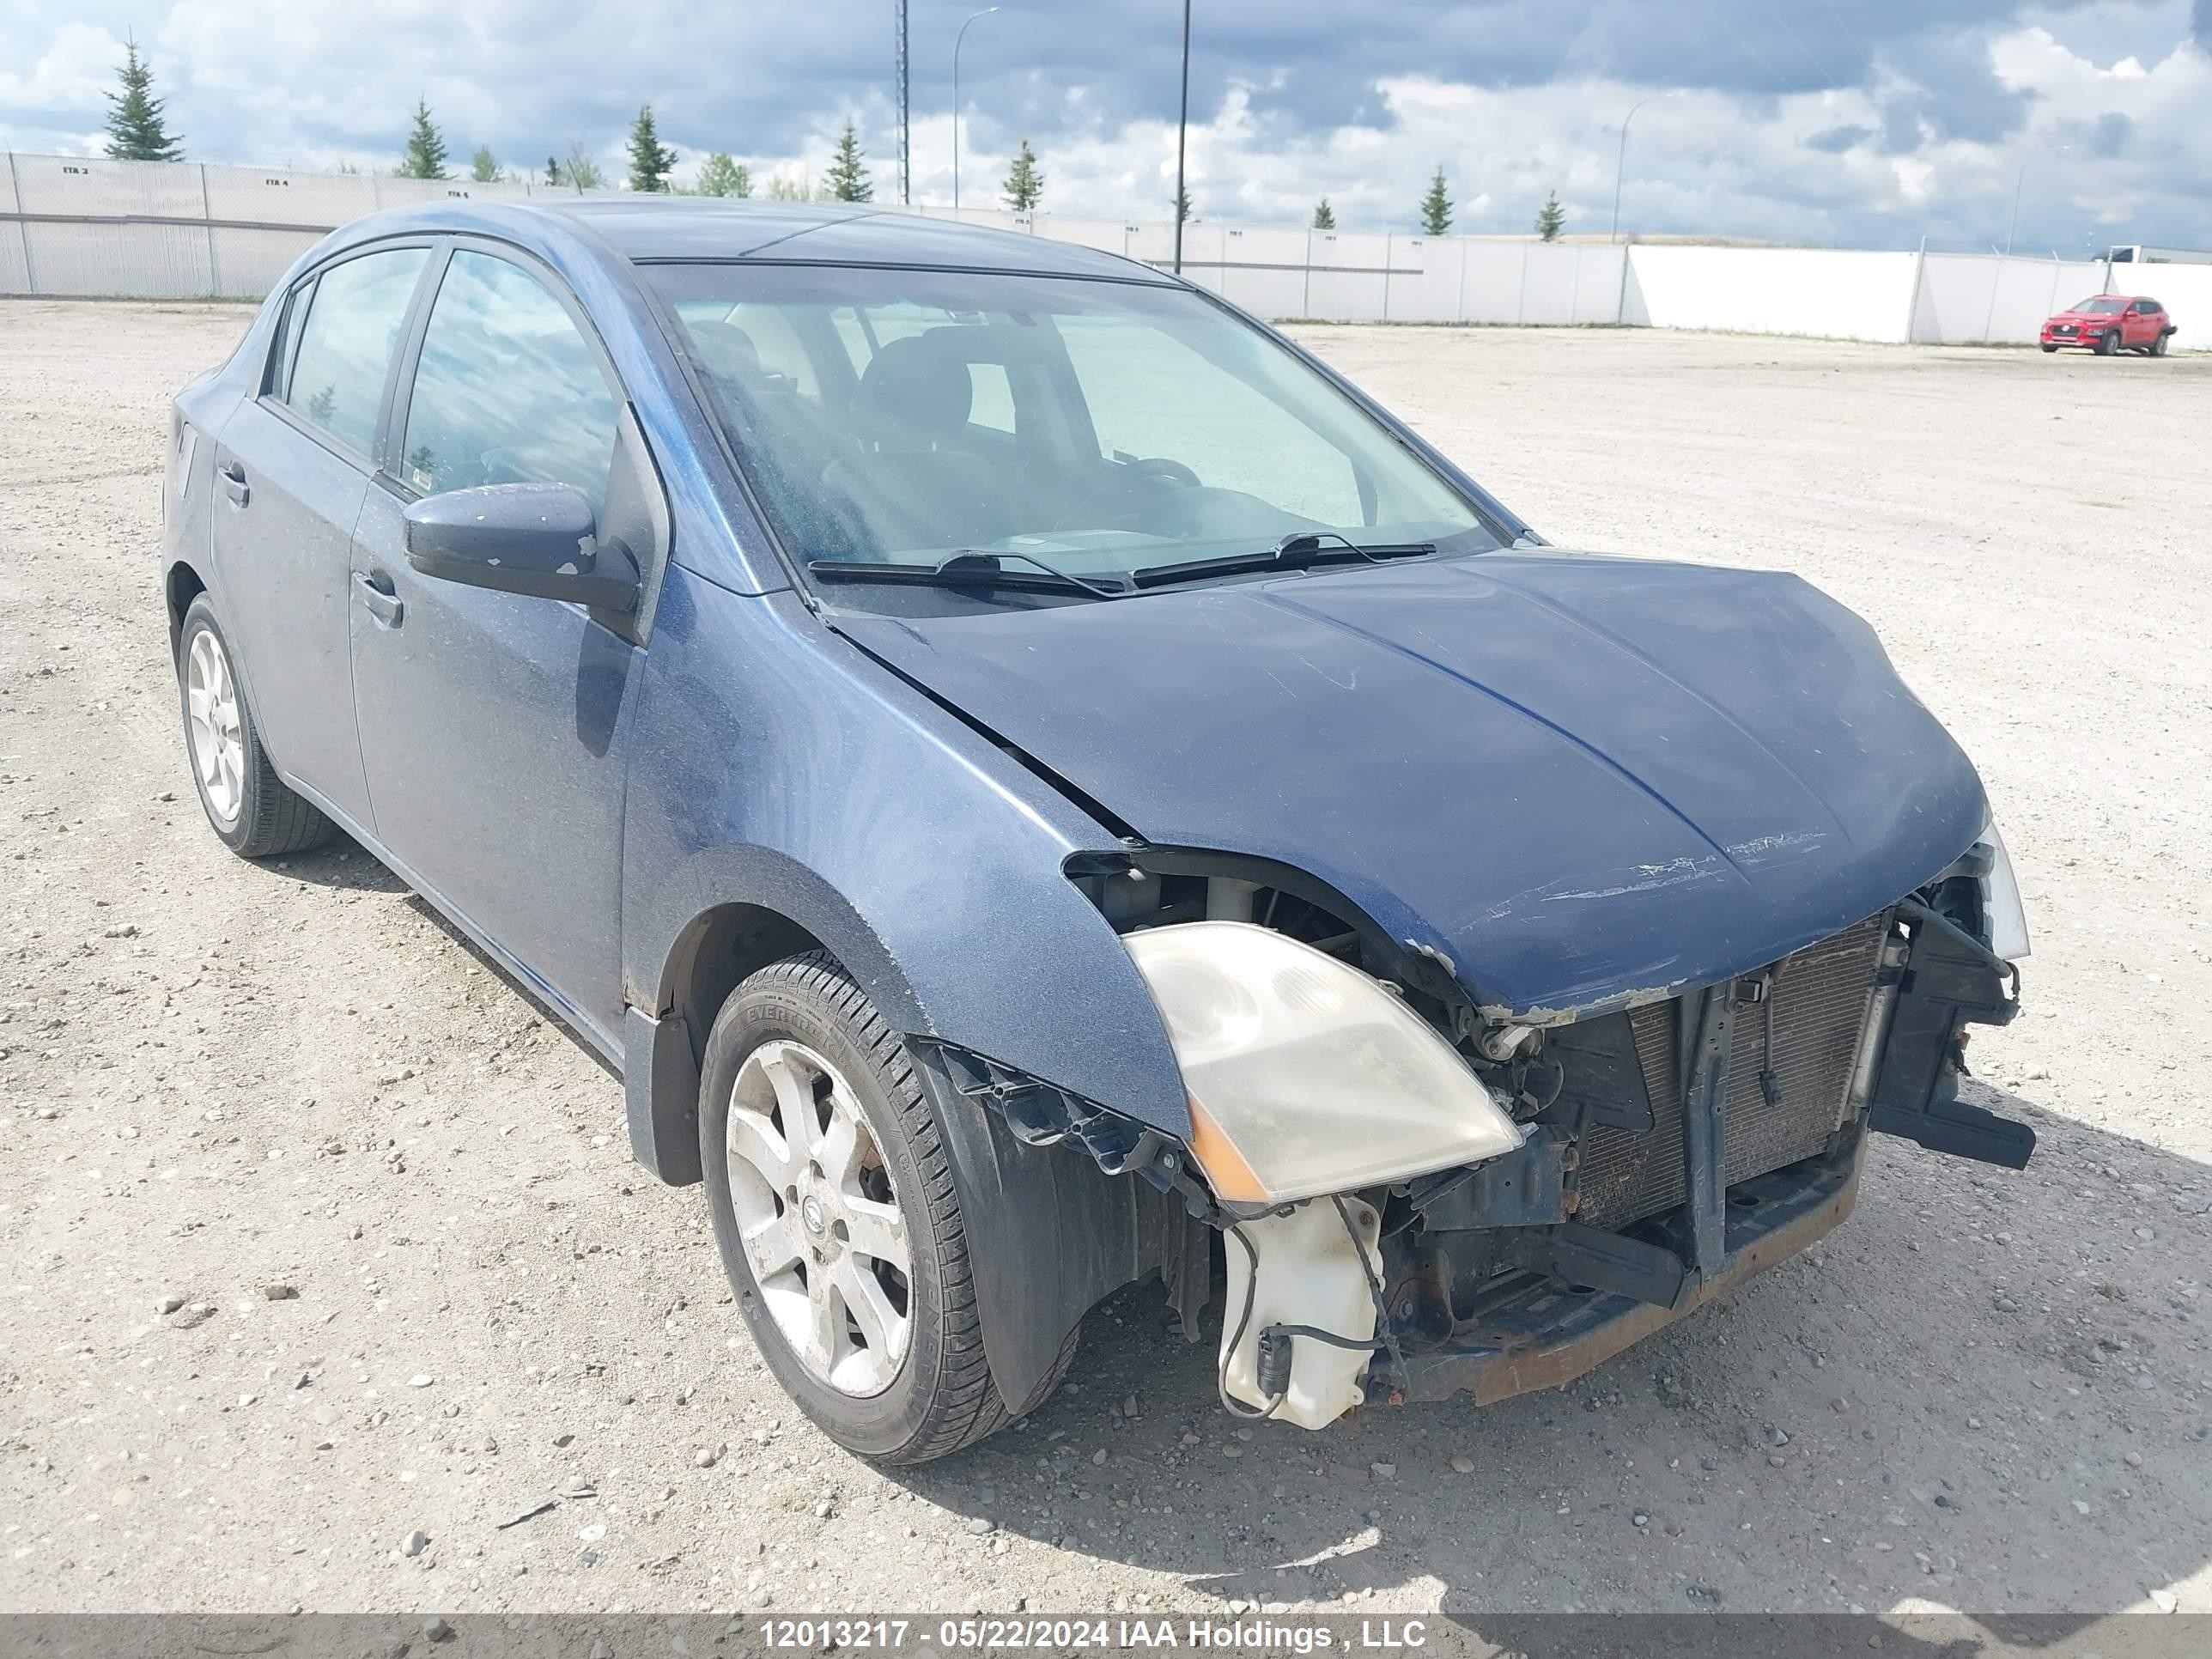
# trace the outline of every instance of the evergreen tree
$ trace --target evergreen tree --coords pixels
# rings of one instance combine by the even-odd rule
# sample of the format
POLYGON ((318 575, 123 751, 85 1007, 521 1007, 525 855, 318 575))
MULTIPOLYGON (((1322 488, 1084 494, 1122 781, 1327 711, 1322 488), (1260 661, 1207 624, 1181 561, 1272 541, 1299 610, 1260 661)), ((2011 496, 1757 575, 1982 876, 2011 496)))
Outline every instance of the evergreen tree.
POLYGON ((441 180, 449 177, 446 168, 447 148, 441 134, 432 121, 426 100, 419 99, 410 137, 395 176, 406 179, 441 180))
POLYGON ((1565 210, 1554 191, 1548 195, 1537 216, 1534 227, 1537 234, 1541 240, 1547 242, 1557 241, 1565 222, 1565 210))
POLYGON ((1316 230, 1332 231, 1337 229, 1337 222, 1331 205, 1327 197, 1322 197, 1318 202, 1314 210, 1310 228, 1316 230))
POLYGON ((752 193, 752 182, 748 167, 735 162, 726 152, 712 152, 702 161, 698 176, 697 191, 700 195, 723 198, 750 198, 752 193))
POLYGON ((601 188, 604 182, 601 170, 596 161, 578 141, 571 141, 569 156, 562 167, 562 181, 578 191, 601 188))
POLYGON ((1194 218, 1192 201, 1187 189, 1178 191, 1175 205, 1176 218, 1178 222, 1189 223, 1194 218))
POLYGON ((825 177, 830 200, 848 203, 866 203, 872 201, 873 182, 866 165, 854 125, 848 118, 842 134, 833 160, 825 177))
POLYGON ((480 145, 473 155, 471 167, 471 179, 476 182, 496 182, 501 178, 501 170, 499 163, 487 145, 480 145))
POLYGON ((1442 236, 1449 230, 1452 217, 1449 191, 1443 169, 1439 164, 1420 204, 1420 224, 1424 234, 1430 236, 1442 236))
POLYGON ((659 143, 650 103, 642 105, 633 125, 629 142, 629 185, 633 191, 666 192, 666 176, 678 163, 677 151, 659 143))
POLYGON ((151 70, 139 57, 133 36, 126 36, 126 62, 118 71, 123 92, 106 94, 112 106, 106 120, 109 135, 106 150, 110 158, 138 161, 173 161, 182 160, 181 138, 167 133, 163 115, 165 100, 150 95, 151 70))
POLYGON ((1024 139, 1005 182, 1004 196, 1007 207, 1016 212, 1030 212, 1036 209, 1041 199, 1045 179, 1028 141, 1024 139))
POLYGON ((560 164, 556 158, 549 155, 544 171, 544 182, 549 185, 557 186, 562 181, 562 173, 560 164))

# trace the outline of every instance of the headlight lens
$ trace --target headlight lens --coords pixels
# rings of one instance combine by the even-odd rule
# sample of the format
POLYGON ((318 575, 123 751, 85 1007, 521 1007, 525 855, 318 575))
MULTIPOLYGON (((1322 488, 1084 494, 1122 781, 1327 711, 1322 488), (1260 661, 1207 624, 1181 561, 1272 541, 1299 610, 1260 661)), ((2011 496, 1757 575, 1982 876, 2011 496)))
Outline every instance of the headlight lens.
POLYGON ((1192 1152, 1219 1197, 1235 1202, 1275 1204, 1391 1181, 1496 1156, 1520 1146, 1522 1132, 1437 1032, 1369 975, 1289 937, 1253 924, 1202 921, 1139 931, 1124 940, 1163 1015, 1192 1102, 1192 1152))
POLYGON ((1984 911, 1991 952, 2005 961, 2016 962, 2030 956, 2030 942, 2021 893, 2005 845, 1992 817, 1978 839, 1992 850, 1991 868, 1981 881, 1984 911))

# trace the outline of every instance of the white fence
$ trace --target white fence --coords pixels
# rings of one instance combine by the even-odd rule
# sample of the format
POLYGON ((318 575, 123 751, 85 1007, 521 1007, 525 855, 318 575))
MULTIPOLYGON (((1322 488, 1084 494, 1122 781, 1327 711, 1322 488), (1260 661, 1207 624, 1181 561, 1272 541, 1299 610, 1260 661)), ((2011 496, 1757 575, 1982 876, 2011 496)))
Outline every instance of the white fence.
MULTIPOLYGON (((2098 291, 2151 292, 2180 319, 2179 349, 2212 348, 2212 266, 2119 266, 1986 255, 1575 243, 1301 230, 1199 222, 1186 226, 1182 266, 1185 276, 1267 319, 1503 325, 1621 325, 1923 343, 2029 343, 2051 310, 2098 291)), ((325 231, 382 207, 447 199, 517 200, 573 194, 541 183, 423 182, 374 176, 12 155, 0 175, 0 295, 184 298, 261 296, 325 231)), ((1173 258, 1173 225, 963 209, 958 219, 1081 244, 1165 266, 1173 258)), ((924 216, 951 218, 950 209, 921 208, 924 216)))

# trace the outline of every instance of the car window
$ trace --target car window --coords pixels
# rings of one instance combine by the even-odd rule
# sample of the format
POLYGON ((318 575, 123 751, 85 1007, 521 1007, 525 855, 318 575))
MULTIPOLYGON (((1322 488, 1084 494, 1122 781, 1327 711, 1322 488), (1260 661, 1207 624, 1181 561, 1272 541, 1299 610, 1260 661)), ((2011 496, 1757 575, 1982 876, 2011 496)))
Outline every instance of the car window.
POLYGON ((2125 301, 2112 296, 2095 296, 2081 302, 2074 308, 2078 313, 2097 315, 2118 313, 2124 309, 2125 301))
POLYGON ((372 452, 386 378, 428 249, 416 247, 369 253, 331 266, 320 274, 307 309, 283 398, 296 412, 364 457, 372 452))
POLYGON ((401 453, 401 477, 425 494, 488 484, 530 482, 568 483, 584 494, 596 514, 603 504, 616 438, 617 407, 592 349, 562 306, 534 276, 508 260, 466 250, 455 252, 439 288, 420 353, 401 453))
POLYGON ((280 398, 284 396, 295 357, 300 337, 312 303, 315 281, 312 276, 290 295, 283 324, 283 331, 269 377, 269 390, 280 398))
POLYGON ((2139 301, 2139 309, 2145 314, 2155 314, 2163 309, 2159 302, 2152 299, 2143 299, 2139 301))
POLYGON ((1323 525, 1358 525, 1360 520, 1359 489, 1348 455, 1254 385, 1208 369, 1205 359, 1172 333, 1116 326, 1109 319, 1062 318, 1059 331, 1082 387, 1101 452, 1109 456, 1169 456, 1189 465, 1211 484, 1255 495, 1323 525), (1162 386, 1185 388, 1180 398, 1161 398, 1162 386))
POLYGON ((715 417, 786 548, 799 560, 931 563, 967 551, 1003 551, 1088 577, 1260 551, 1312 532, 1350 544, 1468 550, 1496 544, 1480 514, 1395 437, 1295 354, 1202 298, 1164 285, 867 267, 653 267, 715 417), (805 343, 809 374, 775 348, 779 338, 805 343))

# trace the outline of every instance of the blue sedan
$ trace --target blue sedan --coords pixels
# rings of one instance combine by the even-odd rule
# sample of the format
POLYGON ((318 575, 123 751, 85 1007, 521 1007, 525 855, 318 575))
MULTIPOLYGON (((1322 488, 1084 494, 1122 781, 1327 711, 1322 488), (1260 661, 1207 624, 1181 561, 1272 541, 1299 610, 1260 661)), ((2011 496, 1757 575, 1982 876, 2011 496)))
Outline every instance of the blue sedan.
POLYGON ((1146 265, 1043 240, 806 204, 581 202, 383 213, 325 238, 273 292, 230 359, 175 400, 161 557, 188 757, 213 831, 246 858, 304 852, 341 830, 380 857, 556 1014, 622 1079, 635 1154, 665 1182, 701 1184, 741 1316, 781 1385, 845 1447, 903 1462, 955 1452, 1038 1404, 1069 1371, 1085 1312, 1121 1285, 1157 1277, 1235 1413, 1322 1428, 1364 1400, 1492 1399, 1565 1382, 1833 1228, 1851 1208, 1869 1130, 2017 1169, 2033 1134, 1958 1097, 1965 1025, 2009 1018, 2028 942, 2014 876, 1975 772, 1854 617, 1792 576, 1562 552, 1325 364, 1213 296, 1146 265))

